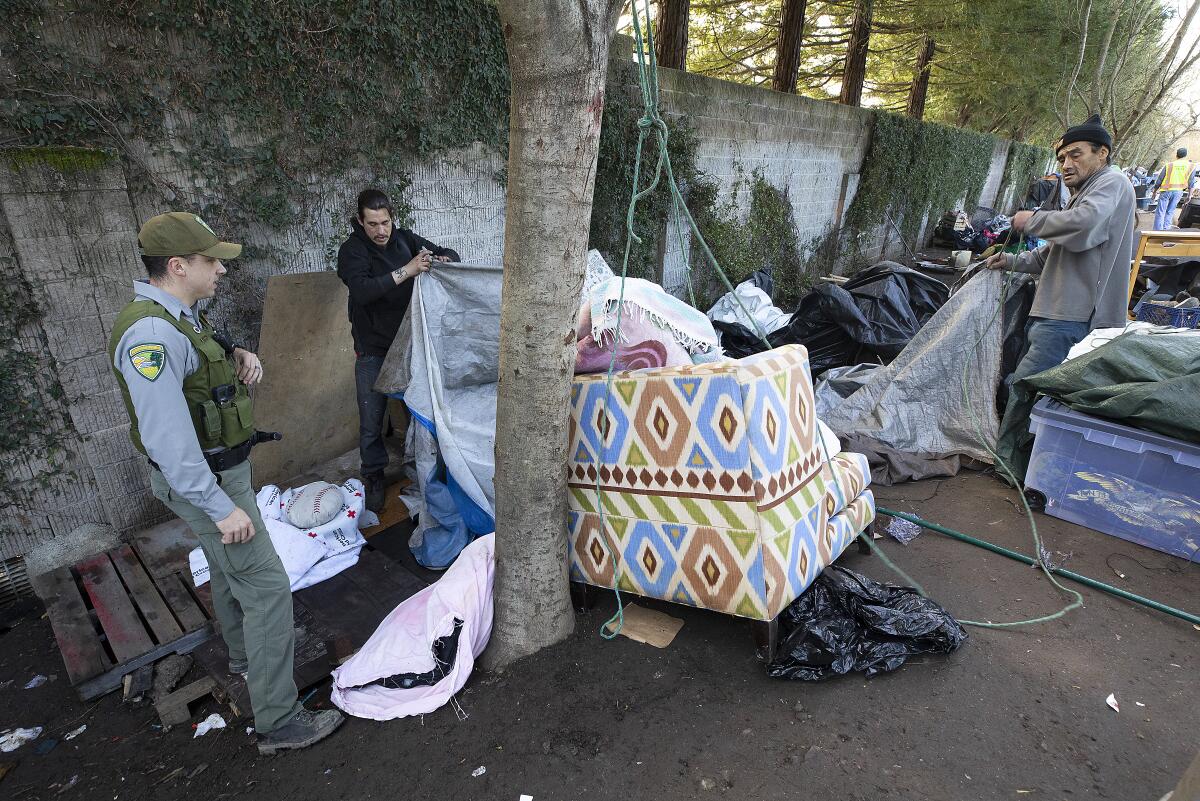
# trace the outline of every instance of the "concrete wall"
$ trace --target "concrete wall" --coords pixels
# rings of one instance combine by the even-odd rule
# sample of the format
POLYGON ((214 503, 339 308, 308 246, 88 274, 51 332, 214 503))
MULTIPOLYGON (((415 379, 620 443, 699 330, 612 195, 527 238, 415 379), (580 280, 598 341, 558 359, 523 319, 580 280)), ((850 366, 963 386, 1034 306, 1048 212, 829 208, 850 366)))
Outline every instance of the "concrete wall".
MULTIPOLYGON (((798 238, 803 244, 823 235, 840 220, 853 197, 869 142, 871 113, 867 110, 776 92, 663 68, 660 72, 660 95, 663 112, 687 116, 697 139, 697 167, 720 184, 722 201, 727 201, 736 188, 760 171, 769 183, 785 193, 792 206, 798 238)), ((667 241, 662 274, 665 288, 680 293, 686 279, 679 239, 672 228, 667 241)), ((737 198, 748 205, 748 192, 737 198)))
MULTIPOLYGON (((0 559, 23 554, 36 544, 88 522, 110 524, 126 532, 163 520, 167 511, 149 494, 146 464, 129 446, 125 414, 118 398, 105 353, 110 326, 142 271, 135 244, 139 222, 169 208, 161 195, 123 172, 121 159, 101 169, 63 173, 42 165, 13 171, 0 164, 0 279, 27 281, 44 318, 18 332, 22 349, 46 357, 44 374, 31 379, 31 388, 67 418, 61 430, 69 447, 60 458, 62 470, 43 487, 35 478, 42 466, 9 454, 0 461, 6 496, 0 499, 0 559), (58 379, 66 393, 61 401, 48 396, 51 379, 58 379)), ((869 141, 870 112, 663 69, 660 94, 666 114, 688 114, 698 142, 698 167, 718 182, 724 199, 757 170, 789 198, 801 244, 812 242, 838 226, 855 193, 869 141)), ((498 262, 502 257, 505 195, 497 176, 504 164, 502 156, 475 146, 413 167, 407 196, 416 231, 476 262, 498 262)), ((261 309, 267 275, 332 270, 335 250, 347 231, 355 196, 365 181, 362 175, 313 175, 310 186, 318 200, 283 231, 253 230, 246 244, 272 244, 272 258, 244 259, 208 312, 214 320, 254 342, 258 331, 239 328, 247 312, 261 309)), ((149 156, 152 149, 132 142, 157 181, 183 186, 189 180, 177 155, 149 156)), ((684 296, 683 256, 673 219, 663 264, 664 285, 684 296)), ((996 148, 981 202, 996 195, 1008 149, 1005 142, 996 148)), ((897 238, 881 230, 876 237, 877 253, 891 255, 904 251, 897 238)), ((634 86, 634 74, 625 62, 616 78, 628 90, 634 86)), ((219 197, 219 187, 200 190, 219 197)), ((748 191, 738 197, 748 205, 748 191)))
MULTIPOLYGON (((14 454, 0 459, 0 481, 5 490, 0 502, 0 559, 23 555, 45 539, 65 535, 83 523, 104 523, 129 532, 167 519, 167 511, 149 492, 147 461, 133 450, 128 437, 128 422, 109 368, 105 346, 117 313, 132 296, 132 282, 144 274, 135 242, 141 220, 168 209, 159 197, 130 189, 119 158, 101 169, 61 172, 44 165, 0 169, 0 278, 8 284, 27 281, 42 318, 18 332, 21 350, 36 355, 46 370, 31 379, 30 391, 61 408, 67 420, 59 432, 68 445, 46 481, 47 462, 14 454), (49 391, 55 380, 63 386, 64 398, 56 402, 49 391)), ((495 177, 503 162, 500 157, 473 147, 430 164, 415 165, 407 197, 416 231, 472 260, 498 262, 502 255, 504 190, 495 177)), ((258 232, 260 241, 272 238, 283 258, 270 262, 243 260, 239 280, 210 305, 213 318, 240 333, 237 310, 263 303, 260 278, 270 274, 328 270, 361 186, 349 175, 314 184, 328 189, 327 200, 284 233, 258 232)), ((183 174, 159 162, 164 178, 177 179, 183 174)))
POLYGON ((994 208, 999 212, 1004 212, 1004 197, 1000 195, 1001 185, 1006 164, 1011 144, 1010 140, 998 140, 993 152, 987 178, 978 200, 978 205, 994 208), (996 206, 999 200, 1000 205, 996 206))
POLYGON ((131 448, 125 414, 105 356, 108 334, 129 293, 128 287, 142 268, 135 249, 137 227, 119 161, 114 159, 107 167, 62 173, 39 164, 0 171, 0 210, 3 220, 0 248, 10 246, 17 267, 7 280, 23 277, 32 291, 32 299, 43 315, 20 333, 20 349, 38 357, 39 372, 30 378, 30 391, 67 414, 61 427, 53 410, 45 418, 65 440, 66 451, 53 458, 54 470, 46 460, 20 456, 5 460, 2 479, 9 495, 0 514, 0 557, 20 555, 47 537, 65 534, 85 522, 103 522, 123 530, 158 521, 166 512, 149 493, 146 464, 131 448), (48 389, 55 381, 62 385, 63 399, 58 402, 48 389), (38 479, 50 472, 47 486, 38 479))

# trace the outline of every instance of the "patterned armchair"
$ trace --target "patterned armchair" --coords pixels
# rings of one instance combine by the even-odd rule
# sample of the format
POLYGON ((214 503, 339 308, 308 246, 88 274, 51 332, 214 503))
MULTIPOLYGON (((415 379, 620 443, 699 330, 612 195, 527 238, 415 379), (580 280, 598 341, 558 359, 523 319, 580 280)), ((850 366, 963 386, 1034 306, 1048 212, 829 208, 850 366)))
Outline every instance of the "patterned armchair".
POLYGON ((606 375, 577 376, 573 386, 569 478, 570 579, 586 585, 612 588, 615 574, 622 591, 718 611, 766 623, 756 629, 768 657, 774 653, 776 617, 873 521, 875 512, 867 462, 860 453, 832 453, 827 464, 817 432, 806 348, 793 344, 737 361, 615 374, 611 398, 605 411, 606 375), (603 507, 607 544, 601 531, 600 503, 603 507))

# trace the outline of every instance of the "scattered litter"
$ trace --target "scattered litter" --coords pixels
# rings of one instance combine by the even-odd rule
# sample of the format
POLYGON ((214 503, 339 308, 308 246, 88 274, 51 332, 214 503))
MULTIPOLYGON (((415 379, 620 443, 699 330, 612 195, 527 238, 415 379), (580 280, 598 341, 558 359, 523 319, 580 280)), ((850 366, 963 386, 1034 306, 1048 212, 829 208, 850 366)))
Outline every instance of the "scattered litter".
POLYGON ((486 773, 486 767, 481 765, 472 772, 472 777, 480 777, 486 773))
POLYGON ((1200 625, 1194 624, 1193 623, 1193 628, 1198 631, 1200 631, 1200 625))
POLYGON ((71 779, 58 790, 56 794, 60 795, 66 792, 75 786, 78 782, 79 778, 78 774, 74 774, 71 779))
POLYGON ((19 728, 12 730, 6 730, 0 733, 0 751, 7 753, 14 751, 25 744, 38 738, 43 731, 43 727, 35 727, 31 728, 19 728))
POLYGON ((331 768, 327 768, 324 772, 324 775, 329 775, 333 772, 331 768))
POLYGON ((519 797, 519 801, 533 801, 533 796, 524 794, 519 797))
MULTIPOLYGON (((683 625, 682 620, 658 611, 628 603, 624 608, 624 616, 619 633, 633 640, 651 645, 660 649, 669 646, 683 625)), ((618 625, 614 622, 606 627, 606 631, 613 631, 618 625)))
POLYGON ((48 738, 38 743, 33 752, 39 756, 43 756, 51 752, 58 745, 58 740, 52 738, 48 738))
POLYGON ((183 767, 178 767, 157 781, 155 785, 160 785, 178 778, 183 775, 184 769, 183 767))
POLYGON ((903 545, 907 545, 918 536, 921 534, 921 527, 918 525, 902 518, 892 518, 886 530, 887 533, 903 545))
POLYGON ((1106 704, 1110 707, 1115 711, 1119 713, 1119 705, 1114 693, 1110 693, 1106 700, 1106 704))
POLYGON ((1144 703, 1135 701, 1135 705, 1139 707, 1145 707, 1146 705, 1144 703))
POLYGON ((85 724, 63 736, 63 740, 67 741, 71 740, 83 733, 87 728, 87 724, 85 724))
POLYGON ((1015 791, 1018 793, 1016 794, 1030 794, 1035 792, 1034 790, 1030 789, 1019 789, 1015 791))
POLYGON ((702 778, 700 781, 700 786, 702 790, 709 791, 715 789, 716 785, 715 781, 711 779, 707 778, 702 778))
MULTIPOLYGON (((1043 546, 1041 546, 1039 551, 1042 563, 1050 570, 1058 570, 1065 566, 1068 560, 1073 557, 1073 552, 1068 552, 1054 551, 1053 553, 1043 546)), ((1031 568, 1038 569, 1039 565, 1035 563, 1031 568)))
POLYGON ((33 677, 23 688, 27 690, 36 688, 45 684, 49 679, 45 676, 40 674, 33 677))
POLYGON ((248 736, 254 734, 254 730, 253 727, 248 726, 247 728, 246 726, 246 733, 248 736))
POLYGON ((203 736, 210 731, 226 727, 226 721, 218 714, 212 714, 198 725, 194 734, 194 739, 203 736))

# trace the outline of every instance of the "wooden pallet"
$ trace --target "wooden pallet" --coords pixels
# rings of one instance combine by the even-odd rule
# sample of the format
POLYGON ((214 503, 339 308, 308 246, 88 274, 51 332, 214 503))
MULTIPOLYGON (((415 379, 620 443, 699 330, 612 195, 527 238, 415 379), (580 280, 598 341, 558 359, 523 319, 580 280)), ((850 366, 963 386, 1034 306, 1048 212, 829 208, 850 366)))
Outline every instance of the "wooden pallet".
POLYGON ((123 676, 172 653, 187 653, 214 635, 211 614, 190 590, 190 580, 185 574, 186 563, 175 571, 150 571, 136 548, 126 545, 31 579, 35 591, 45 604, 70 683, 85 701, 120 688, 123 676))

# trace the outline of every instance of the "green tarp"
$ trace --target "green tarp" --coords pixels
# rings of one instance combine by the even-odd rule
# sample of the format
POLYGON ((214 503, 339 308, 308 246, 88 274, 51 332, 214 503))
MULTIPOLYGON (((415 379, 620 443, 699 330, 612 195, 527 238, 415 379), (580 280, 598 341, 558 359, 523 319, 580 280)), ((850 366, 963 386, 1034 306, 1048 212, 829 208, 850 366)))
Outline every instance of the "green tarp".
MULTIPOLYGON (((1077 411, 1182 440, 1200 443, 1200 336, 1140 333, 1123 335, 1086 354, 1016 383, 1012 391, 1031 408, 1037 394, 1045 394, 1062 402, 1077 411)), ((1023 477, 1027 467, 1032 437, 1023 429, 998 442, 998 450, 1019 477, 1023 477)))

